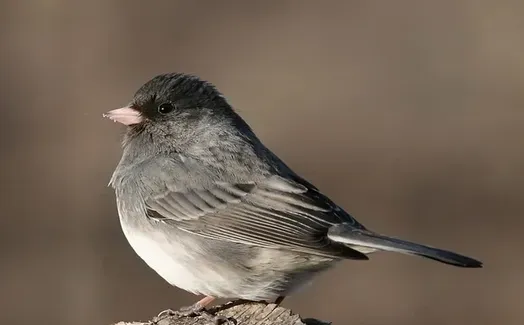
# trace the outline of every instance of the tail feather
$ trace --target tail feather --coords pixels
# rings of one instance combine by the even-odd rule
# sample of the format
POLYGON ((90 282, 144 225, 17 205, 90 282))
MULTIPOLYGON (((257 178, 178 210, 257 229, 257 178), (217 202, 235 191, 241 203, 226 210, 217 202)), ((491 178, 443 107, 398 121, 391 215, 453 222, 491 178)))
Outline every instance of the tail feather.
POLYGON ((355 229, 343 224, 333 226, 329 229, 328 236, 333 241, 349 245, 359 246, 381 250, 420 256, 438 261, 444 263, 460 267, 473 268, 477 268, 482 267, 482 262, 469 257, 452 252, 424 245, 414 243, 374 233, 370 231, 361 229, 355 229))

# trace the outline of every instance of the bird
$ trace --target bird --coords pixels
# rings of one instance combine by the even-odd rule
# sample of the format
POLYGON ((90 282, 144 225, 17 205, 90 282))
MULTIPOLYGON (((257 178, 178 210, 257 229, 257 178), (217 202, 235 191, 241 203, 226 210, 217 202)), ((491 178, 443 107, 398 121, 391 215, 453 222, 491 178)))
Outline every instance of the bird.
POLYGON ((196 315, 218 298, 254 301, 274 301, 279 305, 285 297, 296 292, 315 277, 343 260, 368 260, 371 253, 379 251, 394 252, 423 257, 462 268, 481 268, 483 262, 453 252, 384 235, 368 229, 311 183, 295 172, 265 145, 214 84, 192 74, 176 72, 157 75, 138 88, 129 105, 104 113, 106 117, 127 127, 122 143, 122 156, 109 182, 115 192, 117 209, 122 230, 131 247, 141 259, 171 285, 204 297, 192 305, 174 311, 180 315, 196 315))

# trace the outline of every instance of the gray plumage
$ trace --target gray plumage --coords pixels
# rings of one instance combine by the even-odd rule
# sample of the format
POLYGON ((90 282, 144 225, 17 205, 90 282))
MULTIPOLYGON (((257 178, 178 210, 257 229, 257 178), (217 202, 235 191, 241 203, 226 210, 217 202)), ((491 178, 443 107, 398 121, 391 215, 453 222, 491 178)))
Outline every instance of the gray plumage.
POLYGON ((171 284, 193 293, 216 297, 266 300, 288 295, 315 275, 343 259, 366 260, 369 253, 380 250, 419 255, 457 266, 480 267, 482 262, 450 252, 376 234, 368 230, 311 184, 299 176, 262 144, 247 124, 236 114, 223 96, 213 85, 196 77, 183 74, 166 74, 155 77, 140 88, 126 111, 107 113, 110 118, 129 125, 124 141, 122 158, 109 183, 114 187, 121 224, 126 237, 139 256, 152 268, 171 284))

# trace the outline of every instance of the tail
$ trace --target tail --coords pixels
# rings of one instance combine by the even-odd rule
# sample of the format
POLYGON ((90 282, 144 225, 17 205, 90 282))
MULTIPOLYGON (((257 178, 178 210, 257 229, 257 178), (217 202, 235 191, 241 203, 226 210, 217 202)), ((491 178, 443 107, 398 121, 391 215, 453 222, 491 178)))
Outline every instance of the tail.
POLYGON ((396 252, 412 255, 420 256, 438 261, 444 263, 460 267, 473 268, 477 268, 482 267, 482 262, 475 259, 444 250, 432 247, 414 243, 374 233, 364 229, 356 229, 344 224, 341 224, 330 227, 328 234, 328 238, 336 242, 351 245, 387 251, 396 252))

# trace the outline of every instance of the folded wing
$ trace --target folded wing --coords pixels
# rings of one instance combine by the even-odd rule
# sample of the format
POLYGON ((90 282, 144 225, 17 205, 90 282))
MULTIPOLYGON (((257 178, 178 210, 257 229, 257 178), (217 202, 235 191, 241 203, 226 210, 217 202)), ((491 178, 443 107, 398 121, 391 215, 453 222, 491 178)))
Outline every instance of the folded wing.
POLYGON ((147 200, 148 217, 194 234, 217 240, 236 242, 250 245, 280 249, 287 249, 325 256, 356 259, 368 259, 365 255, 343 244, 330 240, 327 235, 330 227, 342 223, 360 229, 364 228, 310 184, 299 178, 291 180, 277 176, 273 176, 261 182, 245 183, 241 184, 217 183, 210 187, 183 191, 171 191, 147 200))

